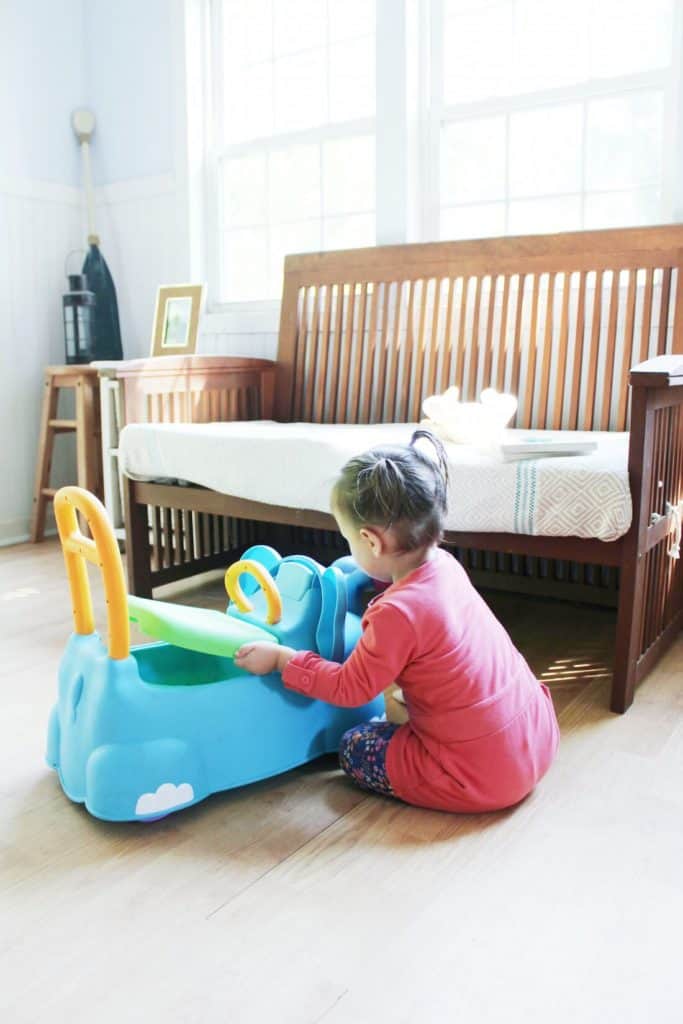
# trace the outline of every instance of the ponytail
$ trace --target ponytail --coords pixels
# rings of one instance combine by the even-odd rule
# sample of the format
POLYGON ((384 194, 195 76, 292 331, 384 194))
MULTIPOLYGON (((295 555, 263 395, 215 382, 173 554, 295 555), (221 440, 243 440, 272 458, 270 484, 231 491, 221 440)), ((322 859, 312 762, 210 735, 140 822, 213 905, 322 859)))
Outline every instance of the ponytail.
POLYGON ((427 430, 419 429, 414 432, 408 445, 376 448, 352 459, 344 466, 333 490, 333 499, 339 510, 358 527, 368 525, 394 529, 401 549, 412 550, 440 541, 443 530, 443 521, 447 507, 448 467, 445 449, 439 440, 427 430), (428 442, 434 450, 426 454, 422 442, 428 442))

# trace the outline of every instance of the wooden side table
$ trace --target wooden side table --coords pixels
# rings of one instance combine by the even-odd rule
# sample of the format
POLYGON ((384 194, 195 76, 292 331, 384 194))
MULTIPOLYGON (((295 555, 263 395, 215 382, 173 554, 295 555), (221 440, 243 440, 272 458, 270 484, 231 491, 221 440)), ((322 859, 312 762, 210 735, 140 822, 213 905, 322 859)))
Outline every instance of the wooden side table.
POLYGON ((97 369, 88 365, 47 366, 45 373, 45 381, 38 455, 35 481, 31 541, 38 542, 44 538, 45 521, 48 502, 54 497, 55 491, 50 485, 50 477, 55 435, 75 431, 76 439, 77 484, 102 498, 102 473, 100 412, 97 369), (58 419, 59 392, 65 389, 73 389, 75 393, 75 419, 58 419))

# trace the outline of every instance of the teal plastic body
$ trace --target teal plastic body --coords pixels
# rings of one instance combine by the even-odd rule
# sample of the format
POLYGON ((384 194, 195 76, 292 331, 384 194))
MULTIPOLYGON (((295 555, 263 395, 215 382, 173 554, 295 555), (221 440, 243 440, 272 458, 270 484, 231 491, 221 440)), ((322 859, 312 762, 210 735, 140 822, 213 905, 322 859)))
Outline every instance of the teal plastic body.
MULTIPOLYGON (((71 635, 60 665, 58 699, 48 723, 47 763, 56 770, 66 795, 98 818, 112 821, 153 820, 196 803, 213 793, 264 779, 336 750, 343 733, 357 723, 384 715, 384 700, 381 695, 361 708, 340 708, 287 691, 278 673, 258 678, 239 670, 230 658, 185 649, 164 642, 135 647, 125 660, 112 660, 98 633, 86 636, 71 635)), ((241 577, 243 588, 255 605, 248 615, 228 608, 226 628, 231 616, 247 619, 276 635, 282 644, 316 651, 333 660, 343 661, 360 637, 360 593, 371 582, 346 558, 325 570, 311 559, 295 556, 283 559, 272 549, 258 545, 243 556, 264 563, 279 584, 284 612, 279 624, 264 626, 264 601, 260 591, 254 593, 252 576, 241 577)))

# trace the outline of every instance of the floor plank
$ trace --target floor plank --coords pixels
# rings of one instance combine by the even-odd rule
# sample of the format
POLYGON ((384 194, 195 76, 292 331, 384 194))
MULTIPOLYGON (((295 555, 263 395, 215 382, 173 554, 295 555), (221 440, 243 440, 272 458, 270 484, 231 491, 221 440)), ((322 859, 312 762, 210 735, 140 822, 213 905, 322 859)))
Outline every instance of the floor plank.
MULTIPOLYGON (((44 729, 54 696, 57 665, 70 627, 69 603, 59 547, 50 543, 0 550, 0 617, 4 655, 0 669, 0 1020, 5 1024, 136 1021, 199 1024, 221 1022, 299 1024, 362 1022, 505 1022, 680 1021, 683 990, 678 954, 683 901, 680 866, 683 861, 683 642, 679 641, 647 681, 626 716, 607 711, 614 617, 608 610, 503 595, 487 597, 539 676, 549 683, 562 724, 562 745, 556 764, 534 794, 514 811, 480 816, 454 816, 412 808, 356 791, 328 759, 263 783, 214 797, 195 808, 148 826, 103 824, 68 802, 43 761, 44 729)), ((163 596, 211 607, 223 606, 221 581, 209 576, 199 588, 168 587, 163 596)), ((97 614, 103 614, 100 587, 93 579, 97 614)), ((391 717, 406 712, 389 700, 391 717)))

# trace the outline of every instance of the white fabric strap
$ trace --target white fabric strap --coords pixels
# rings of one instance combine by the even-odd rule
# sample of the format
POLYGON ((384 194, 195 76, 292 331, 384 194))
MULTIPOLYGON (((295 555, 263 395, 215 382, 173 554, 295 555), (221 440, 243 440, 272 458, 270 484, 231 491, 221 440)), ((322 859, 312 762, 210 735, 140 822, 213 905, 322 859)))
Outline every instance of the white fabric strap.
POLYGON ((673 533, 671 545, 668 551, 669 556, 677 561, 680 557, 680 549, 683 531, 683 500, 676 505, 667 504, 667 510, 673 521, 673 533))

